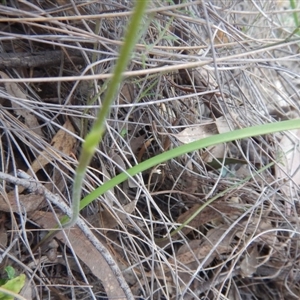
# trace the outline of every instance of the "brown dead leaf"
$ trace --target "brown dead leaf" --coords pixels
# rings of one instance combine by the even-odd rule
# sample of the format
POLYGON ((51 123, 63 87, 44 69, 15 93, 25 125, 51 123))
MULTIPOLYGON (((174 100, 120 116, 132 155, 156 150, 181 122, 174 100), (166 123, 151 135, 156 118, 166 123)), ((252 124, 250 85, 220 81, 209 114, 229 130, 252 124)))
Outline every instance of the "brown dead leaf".
MULTIPOLYGON (((26 173, 32 177, 32 172, 37 173, 40 169, 44 168, 47 164, 56 159, 58 162, 62 159, 59 153, 63 153, 69 155, 74 147, 76 140, 73 136, 64 130, 65 129, 70 131, 70 132, 74 133, 75 131, 73 126, 68 119, 63 126, 64 129, 60 129, 58 131, 51 141, 51 146, 39 153, 38 157, 34 160, 31 166, 26 173)), ((24 191, 24 187, 19 187, 19 195, 24 191)), ((14 192, 8 194, 14 195, 14 192)), ((51 188, 52 184, 49 184, 51 188)), ((63 170, 63 168, 60 169, 63 170)))
POLYGON ((226 117, 222 116, 218 118, 217 117, 215 122, 218 130, 218 133, 224 133, 229 132, 235 129, 237 129, 237 127, 231 120, 232 116, 236 121, 238 119, 238 115, 235 113, 233 112, 229 115, 231 116, 226 117))
POLYGON ((217 158, 222 159, 226 154, 226 145, 224 144, 219 144, 209 147, 206 151, 205 150, 201 156, 204 162, 208 163, 212 163, 216 157, 217 158))
POLYGON ((30 175, 32 170, 35 173, 46 166, 47 164, 51 162, 55 159, 60 160, 62 159, 59 153, 63 153, 69 156, 74 146, 76 141, 75 137, 65 131, 67 130, 73 133, 75 132, 74 128, 70 121, 66 119, 65 125, 64 123, 63 129, 59 129, 55 136, 53 138, 51 142, 51 147, 49 147, 40 153, 38 157, 34 160, 31 166, 27 173, 30 175))
POLYGON ((6 248, 8 239, 7 234, 7 230, 6 230, 4 225, 6 220, 5 214, 1 213, 0 216, 0 245, 4 248, 6 248))
MULTIPOLYGON (((100 225, 101 228, 104 228, 105 231, 115 228, 118 224, 118 222, 117 218, 113 216, 111 212, 103 206, 104 209, 100 212, 99 222, 95 222, 100 225)), ((128 224, 127 215, 132 213, 135 209, 137 201, 138 200, 135 200, 123 206, 123 208, 124 212, 116 211, 114 212, 121 220, 123 224, 128 224)))
POLYGON ((215 45, 220 44, 229 43, 229 37, 230 35, 222 30, 218 29, 215 35, 214 39, 214 43, 215 45))
POLYGON ((242 261, 240 265, 241 269, 241 273, 242 277, 252 277, 253 275, 256 271, 258 264, 258 259, 257 261, 258 253, 257 246, 255 245, 251 251, 250 253, 246 253, 245 257, 242 261))
MULTIPOLYGON (((122 289, 121 289, 117 280, 106 261, 93 245, 86 237, 78 227, 76 227, 71 229, 68 233, 68 238, 76 255, 80 258, 95 276, 100 280, 103 285, 109 299, 124 299, 124 294, 122 289)), ((30 218, 39 225, 44 228, 52 228, 56 225, 56 221, 52 213, 40 211, 38 211, 30 218)), ((64 234, 60 232, 56 236, 61 242, 66 243, 64 236, 64 234)))
MULTIPOLYGON (((219 133, 223 133, 228 132, 237 127, 231 120, 231 118, 237 119, 239 117, 233 113, 226 118, 222 116, 218 118, 214 121, 210 121, 206 123, 195 126, 188 127, 179 133, 172 135, 176 138, 182 143, 186 144, 191 142, 205 138, 219 133)), ((208 149, 201 155, 204 162, 210 163, 214 158, 223 158, 226 154, 226 147, 223 143, 206 148, 208 149)))
POLYGON ((158 112, 162 118, 166 120, 170 123, 173 124, 176 120, 177 119, 176 115, 174 111, 171 107, 172 106, 167 105, 167 106, 163 103, 161 103, 157 105, 158 107, 158 112))
POLYGON ((227 228, 223 226, 225 225, 221 225, 208 231, 204 242, 200 248, 198 253, 198 257, 200 258, 204 258, 206 257, 208 253, 206 251, 203 246, 209 246, 210 250, 217 245, 216 250, 216 255, 220 255, 232 250, 231 246, 230 245, 234 236, 234 232, 232 231, 228 232, 226 236, 221 240, 221 238, 227 230, 227 228))
POLYGON ((135 154, 137 156, 139 151, 137 150, 142 147, 145 140, 146 135, 145 134, 137 137, 133 137, 130 141, 130 148, 133 154, 135 154))
MULTIPOLYGON (((11 99, 11 103, 12 107, 13 108, 16 115, 21 116, 24 118, 25 125, 31 130, 41 137, 43 136, 43 134, 40 126, 35 115, 31 112, 20 105, 18 104, 16 100, 11 99)), ((26 94, 22 91, 17 83, 7 82, 9 83, 4 83, 7 93, 13 97, 19 99, 26 100, 27 98, 26 94)), ((10 79, 10 77, 5 73, 1 71, 0 72, 0 76, 5 79, 10 79)))
POLYGON ((252 217, 252 218, 248 220, 243 220, 241 223, 240 221, 238 229, 236 232, 236 236, 239 238, 244 239, 249 236, 253 236, 256 233, 260 233, 267 230, 274 228, 269 220, 263 220, 260 218, 256 217, 252 217))
MULTIPOLYGON (((212 221, 216 222, 217 220, 221 221, 223 219, 223 215, 230 215, 231 217, 234 215, 239 214, 240 211, 239 208, 230 205, 230 204, 219 201, 214 203, 210 206, 206 207, 190 222, 188 227, 184 227, 181 231, 186 235, 193 229, 189 227, 198 228, 200 226, 212 221)), ((179 216, 176 223, 183 223, 191 217, 203 204, 195 204, 194 206, 179 216)))
POLYGON ((198 91, 201 92, 209 90, 213 90, 217 88, 218 85, 215 79, 215 76, 213 72, 204 66, 205 67, 201 67, 194 69, 191 70, 187 69, 183 69, 179 70, 179 74, 183 82, 183 83, 191 85, 194 88, 198 91))
POLYGON ((222 225, 208 231, 206 236, 200 240, 195 240, 191 241, 188 245, 183 245, 179 250, 177 256, 176 254, 176 259, 184 265, 188 265, 188 264, 193 262, 197 259, 201 261, 202 259, 207 258, 207 256, 213 247, 217 245, 214 252, 212 254, 205 262, 205 266, 209 264, 217 255, 223 254, 227 252, 232 250, 231 246, 230 246, 232 239, 234 236, 232 232, 229 232, 220 242, 220 240, 224 233, 227 229, 222 225))
POLYGON ((277 232, 273 230, 274 227, 269 219, 265 215, 264 218, 253 217, 251 220, 246 220, 241 222, 239 228, 242 228, 242 230, 237 230, 235 234, 239 238, 247 241, 249 238, 253 239, 257 234, 260 237, 255 242, 270 246, 272 249, 276 249, 277 251, 281 251, 281 244, 280 244, 277 236, 277 232))
POLYGON ((123 206, 123 208, 124 212, 120 212, 118 211, 116 212, 119 217, 122 221, 123 224, 127 224, 128 223, 128 219, 127 218, 128 214, 130 214, 135 210, 136 206, 138 200, 135 200, 123 206))
POLYGON ((124 83, 121 89, 120 94, 119 100, 119 104, 126 104, 133 103, 135 99, 135 94, 134 85, 131 83, 128 82, 124 83))
POLYGON ((155 138, 151 138, 147 139, 143 144, 142 147, 141 147, 137 157, 137 161, 140 162, 142 161, 142 158, 148 148, 150 147, 151 143, 154 139, 155 138))
POLYGON ((44 185, 47 190, 51 191, 55 191, 56 194, 59 191, 63 193, 65 192, 63 191, 67 188, 65 182, 66 181, 61 180, 62 176, 62 174, 68 174, 69 172, 68 168, 62 163, 56 162, 57 168, 54 168, 53 171, 51 179, 52 180, 48 182, 44 185))
MULTIPOLYGON (((212 162, 215 158, 222 158, 226 156, 226 152, 227 148, 230 144, 224 145, 226 144, 218 144, 208 148, 206 152, 202 155, 203 160, 208 163, 212 162)), ((237 127, 231 120, 231 118, 237 119, 238 118, 237 114, 233 113, 231 113, 231 115, 226 117, 226 118, 223 116, 216 118, 215 123, 217 130, 219 134, 225 133, 237 128, 237 127)), ((232 144, 231 147, 229 148, 232 148, 232 144)))
POLYGON ((107 209, 103 204, 102 206, 103 208, 99 214, 96 214, 96 219, 92 224, 96 227, 103 229, 104 233, 105 233, 111 229, 115 228, 118 224, 117 220, 116 219, 112 214, 109 209, 107 209))
POLYGON ((3 227, 1 227, 0 230, 0 246, 1 244, 2 248, 6 248, 8 239, 7 234, 7 232, 5 228, 3 227))
POLYGON ((110 156, 113 162, 114 160, 116 167, 117 167, 119 172, 123 172, 123 170, 126 170, 126 165, 123 158, 112 149, 109 153, 109 158, 110 156))
MULTIPOLYGON (((234 236, 234 232, 231 231, 221 240, 222 237, 227 230, 223 225, 212 229, 208 231, 207 235, 200 240, 192 240, 187 244, 182 246, 178 251, 176 258, 176 265, 173 258, 168 259, 170 263, 180 267, 178 274, 182 282, 185 283, 189 282, 193 273, 199 266, 199 260, 201 263, 204 259, 203 266, 204 269, 207 266, 218 256, 232 251, 232 247, 230 245, 234 236), (214 251, 210 251, 214 248, 214 251)), ((165 270, 166 277, 170 271, 165 270)))
POLYGON ((214 122, 208 122, 203 124, 195 126, 189 127, 185 129, 179 133, 175 134, 171 134, 182 143, 185 144, 192 142, 217 134, 217 128, 214 122))
MULTIPOLYGON (((32 212, 36 210, 41 207, 43 201, 45 201, 45 205, 47 204, 43 195, 29 194, 25 195, 19 195, 19 200, 22 211, 23 212, 28 212, 26 213, 32 212)), ((0 196, 0 211, 9 212, 13 212, 20 213, 20 211, 16 201, 14 193, 10 193, 5 196, 6 197, 0 196)))

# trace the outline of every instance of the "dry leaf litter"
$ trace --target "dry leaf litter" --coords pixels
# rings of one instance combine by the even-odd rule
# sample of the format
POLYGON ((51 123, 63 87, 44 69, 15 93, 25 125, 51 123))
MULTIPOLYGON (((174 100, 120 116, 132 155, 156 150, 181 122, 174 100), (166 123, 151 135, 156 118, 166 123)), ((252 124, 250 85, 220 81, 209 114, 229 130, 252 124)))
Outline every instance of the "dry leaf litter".
MULTIPOLYGON (((1 171, 0 228, 1 275, 5 276, 4 267, 12 265, 18 274, 26 273, 26 285, 20 294, 27 299, 239 299, 299 299, 299 159, 300 130, 256 137, 213 146, 181 156, 131 178, 99 197, 81 212, 81 226, 60 232, 35 252, 35 247, 64 214, 59 203, 70 205, 72 184, 82 141, 95 118, 105 92, 105 79, 115 63, 133 4, 129 1, 21 1, 7 0, 0 4, 0 93, 1 171), (112 261, 110 265, 95 245, 95 239, 104 247, 112 261), (119 277, 123 280, 130 291, 120 287, 119 277), (82 223, 92 232, 84 233, 82 223), (23 169, 23 180, 17 177, 23 169)), ((124 170, 142 161, 180 145, 217 134, 261 124, 299 118, 299 36, 294 32, 295 26, 289 1, 206 1, 185 1, 150 1, 151 18, 143 20, 146 29, 136 47, 108 119, 105 137, 91 163, 84 184, 83 197, 124 170)))

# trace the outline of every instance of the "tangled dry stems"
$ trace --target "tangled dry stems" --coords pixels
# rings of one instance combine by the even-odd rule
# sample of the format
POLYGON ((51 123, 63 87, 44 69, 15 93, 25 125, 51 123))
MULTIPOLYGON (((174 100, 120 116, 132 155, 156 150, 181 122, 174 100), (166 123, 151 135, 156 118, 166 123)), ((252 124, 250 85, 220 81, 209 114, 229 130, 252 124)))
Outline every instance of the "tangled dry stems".
MULTIPOLYGON (((285 181, 278 177, 277 168, 282 136, 277 134, 228 144, 216 153, 214 148, 192 153, 139 175, 104 195, 81 213, 99 240, 104 241, 121 270, 134 295, 146 299, 299 299, 298 248, 298 202, 297 183, 291 175, 285 181), (215 202, 203 211, 181 232, 171 236, 171 232, 207 200, 217 195, 215 202), (221 168, 211 164, 217 158, 223 163, 221 168), (287 180, 291 186, 283 188, 287 180)), ((133 165, 179 144, 178 135, 185 129, 223 118, 232 129, 299 117, 299 41, 297 36, 291 36, 293 24, 279 2, 215 1, 203 7, 199 1, 173 5, 159 1, 150 3, 151 21, 134 54, 125 79, 107 122, 107 133, 89 169, 84 188, 86 194, 113 176, 133 165)), ((28 171, 35 179, 45 183, 46 188, 69 204, 76 160, 82 140, 88 130, 105 93, 104 78, 108 77, 118 56, 118 50, 130 13, 129 1, 110 1, 106 4, 95 2, 79 3, 60 0, 55 7, 49 2, 25 2, 9 1, 1 7, 1 16, 7 20, 1 22, 1 55, 6 63, 4 73, 18 83, 22 96, 9 92, 9 86, 1 84, 1 152, 2 172, 16 175, 19 168, 28 171), (59 147, 53 145, 53 140, 60 128, 69 135, 59 147), (33 126, 25 121, 31 118, 19 111, 26 111, 39 122, 33 126), (16 59, 18 53, 31 53, 25 63, 16 59), (32 166, 36 157, 40 157, 40 167, 32 166), (40 56, 32 61, 32 54, 40 56), (14 66, 10 60, 14 56, 14 66)), ((71 299, 104 299, 106 292, 93 271, 85 266, 89 262, 77 260, 76 249, 59 244, 54 262, 43 252, 34 254, 31 250, 44 230, 34 215, 49 212, 59 219, 58 209, 43 203, 37 213, 14 211, 3 213, 3 227, 10 230, 8 236, 12 240, 19 238, 5 261, 29 276, 34 298, 45 299, 63 295, 71 299)), ((28 193, 3 182, 2 195, 7 198, 9 193, 14 193, 16 199, 28 193)), ((295 145, 300 136, 294 135, 295 145)))

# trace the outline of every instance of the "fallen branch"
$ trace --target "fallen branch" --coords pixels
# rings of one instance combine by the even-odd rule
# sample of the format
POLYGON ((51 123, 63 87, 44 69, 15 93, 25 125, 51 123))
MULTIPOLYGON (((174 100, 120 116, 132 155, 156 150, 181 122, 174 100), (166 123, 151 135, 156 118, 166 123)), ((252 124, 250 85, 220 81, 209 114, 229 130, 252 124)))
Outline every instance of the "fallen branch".
MULTIPOLYGON (((37 182, 25 172, 19 169, 16 177, 0 172, 0 179, 2 179, 16 185, 20 185, 34 193, 38 193, 44 195, 46 199, 59 208, 62 212, 70 217, 72 214, 72 210, 64 202, 58 195, 55 195, 45 188, 41 183, 37 182)), ((132 293, 119 268, 115 261, 109 252, 95 236, 83 220, 79 218, 76 224, 82 231, 89 240, 104 258, 110 269, 117 280, 124 296, 120 297, 123 299, 134 300, 132 293)))

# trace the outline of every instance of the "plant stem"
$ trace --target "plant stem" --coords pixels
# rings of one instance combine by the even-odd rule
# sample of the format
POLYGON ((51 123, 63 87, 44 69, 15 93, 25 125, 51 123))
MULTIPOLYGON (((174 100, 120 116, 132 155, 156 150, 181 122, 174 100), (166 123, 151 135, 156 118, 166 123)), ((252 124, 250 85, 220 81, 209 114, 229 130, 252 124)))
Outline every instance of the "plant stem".
POLYGON ((147 6, 147 0, 139 1, 137 0, 135 6, 131 19, 126 32, 123 45, 120 50, 119 58, 116 65, 111 79, 108 84, 107 89, 101 109, 100 109, 96 120, 89 134, 87 135, 83 144, 82 151, 79 160, 74 181, 72 197, 72 207, 73 213, 71 218, 68 222, 63 224, 64 228, 74 226, 79 216, 80 206, 80 201, 83 182, 88 166, 95 152, 95 151, 102 139, 105 131, 105 120, 110 110, 110 107, 118 91, 119 85, 122 79, 122 74, 126 68, 126 67, 131 55, 140 31, 140 24, 147 6))

